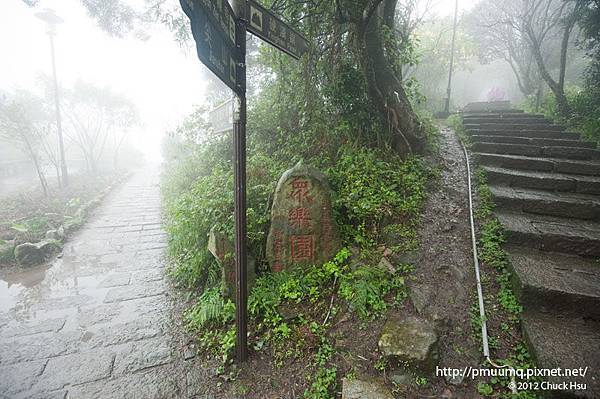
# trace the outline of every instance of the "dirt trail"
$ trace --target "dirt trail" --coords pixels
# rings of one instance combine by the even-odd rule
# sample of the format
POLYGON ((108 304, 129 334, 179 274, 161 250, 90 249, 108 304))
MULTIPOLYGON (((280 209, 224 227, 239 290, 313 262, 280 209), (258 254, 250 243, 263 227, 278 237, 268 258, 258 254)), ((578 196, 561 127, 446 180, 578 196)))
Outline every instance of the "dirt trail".
MULTIPOLYGON (((430 193, 423 212, 419 230, 420 250, 414 274, 415 279, 410 281, 412 309, 407 310, 436 322, 440 339, 440 354, 439 367, 461 368, 478 365, 481 357, 477 346, 470 337, 471 331, 469 308, 476 294, 469 224, 467 174, 462 148, 453 131, 446 128, 441 128, 440 154, 436 157, 440 175, 437 185, 430 193)), ((459 386, 448 386, 442 378, 435 378, 432 382, 432 393, 438 395, 452 393, 452 397, 477 397, 475 383, 467 381, 459 386)))

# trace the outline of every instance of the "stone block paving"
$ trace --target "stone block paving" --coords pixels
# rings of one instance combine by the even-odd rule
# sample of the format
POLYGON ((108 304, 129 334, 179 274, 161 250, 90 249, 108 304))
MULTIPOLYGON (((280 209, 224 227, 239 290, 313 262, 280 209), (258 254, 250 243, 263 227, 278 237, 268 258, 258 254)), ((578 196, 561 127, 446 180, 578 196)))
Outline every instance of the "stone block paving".
POLYGON ((66 243, 62 256, 49 265, 0 275, 0 398, 145 398, 175 398, 208 397, 206 388, 197 386, 197 375, 205 372, 183 358, 185 350, 178 342, 181 336, 172 320, 177 320, 179 314, 173 314, 168 282, 165 278, 165 264, 162 258, 168 239, 161 227, 159 181, 159 169, 155 167, 138 172, 108 196, 81 230, 66 243))

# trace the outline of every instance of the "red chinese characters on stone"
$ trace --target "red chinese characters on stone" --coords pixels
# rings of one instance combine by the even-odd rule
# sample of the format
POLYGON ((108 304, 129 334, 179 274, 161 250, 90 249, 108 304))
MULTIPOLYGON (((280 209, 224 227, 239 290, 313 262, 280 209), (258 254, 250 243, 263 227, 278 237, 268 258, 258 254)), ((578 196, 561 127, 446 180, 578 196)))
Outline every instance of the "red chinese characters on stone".
POLYGON ((296 177, 289 183, 293 190, 289 193, 288 197, 297 201, 301 206, 306 202, 310 203, 314 201, 311 195, 310 196, 309 181, 298 177, 296 177))
POLYGON ((294 262, 311 261, 314 259, 315 251, 314 235, 292 235, 290 237, 291 257, 294 262))
POLYGON ((288 216, 288 221, 291 226, 295 228, 301 228, 310 226, 311 219, 310 210, 307 208, 299 207, 301 208, 294 208, 289 211, 288 216))
POLYGON ((283 270, 282 259, 282 255, 283 239, 281 231, 277 231, 276 233, 275 244, 274 243, 275 249, 274 253, 275 261, 272 268, 274 272, 279 272, 283 270))

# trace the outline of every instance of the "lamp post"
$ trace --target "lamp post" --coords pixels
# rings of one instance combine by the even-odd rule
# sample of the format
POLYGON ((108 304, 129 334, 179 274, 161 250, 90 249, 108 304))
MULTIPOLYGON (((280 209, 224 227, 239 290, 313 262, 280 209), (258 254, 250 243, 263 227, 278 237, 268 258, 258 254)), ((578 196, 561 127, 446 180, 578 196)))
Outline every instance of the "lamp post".
POLYGON ((53 76, 55 103, 55 108, 57 128, 59 145, 60 159, 61 179, 60 183, 64 186, 68 186, 68 172, 65 158, 61 118, 60 107, 58 82, 56 68, 54 44, 54 37, 56 33, 56 26, 64 22, 64 20, 58 16, 56 14, 53 9, 46 9, 36 13, 35 16, 43 21, 47 23, 47 33, 50 39, 51 57, 53 76))
POLYGON ((450 106, 451 94, 453 71, 454 66, 455 48, 455 44, 457 27, 458 19, 458 0, 456 0, 455 4, 454 17, 453 30, 451 46, 450 65, 449 70, 448 83, 446 97, 445 101, 444 114, 448 117, 450 110, 450 106))

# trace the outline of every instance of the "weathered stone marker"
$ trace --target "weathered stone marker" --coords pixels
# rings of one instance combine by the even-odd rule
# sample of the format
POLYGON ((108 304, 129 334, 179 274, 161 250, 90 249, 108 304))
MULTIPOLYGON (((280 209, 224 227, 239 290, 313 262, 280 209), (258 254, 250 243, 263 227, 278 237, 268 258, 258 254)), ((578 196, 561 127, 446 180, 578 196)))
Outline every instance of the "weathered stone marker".
POLYGON ((322 263, 331 259, 339 250, 341 245, 338 230, 333 219, 331 201, 331 191, 325 176, 315 168, 299 163, 283 174, 277 185, 271 215, 271 224, 267 242, 267 257, 272 271, 277 272, 295 267, 322 263))
MULTIPOLYGON (((221 266, 221 290, 224 298, 233 300, 235 303, 236 297, 236 277, 235 252, 233 243, 222 233, 218 231, 213 227, 209 234, 208 249, 217 260, 221 266)), ((256 279, 255 266, 255 259, 248 253, 247 269, 248 289, 250 291, 254 285, 256 279)))

